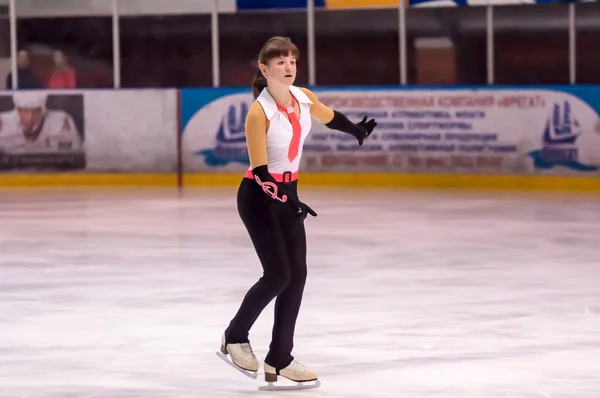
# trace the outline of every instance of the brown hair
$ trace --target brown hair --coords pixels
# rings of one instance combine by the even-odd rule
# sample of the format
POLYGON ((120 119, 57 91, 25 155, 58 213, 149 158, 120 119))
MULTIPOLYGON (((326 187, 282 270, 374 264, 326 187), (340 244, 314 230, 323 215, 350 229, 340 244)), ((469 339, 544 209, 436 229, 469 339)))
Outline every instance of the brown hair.
MULTIPOLYGON (((276 36, 267 40, 263 46, 259 54, 258 59, 259 62, 266 65, 271 59, 280 57, 281 56, 287 56, 290 52, 297 60, 299 56, 299 51, 297 47, 288 37, 276 36)), ((267 85, 267 81, 260 69, 257 65, 258 69, 252 82, 252 89, 255 100, 259 96, 261 92, 267 85)))

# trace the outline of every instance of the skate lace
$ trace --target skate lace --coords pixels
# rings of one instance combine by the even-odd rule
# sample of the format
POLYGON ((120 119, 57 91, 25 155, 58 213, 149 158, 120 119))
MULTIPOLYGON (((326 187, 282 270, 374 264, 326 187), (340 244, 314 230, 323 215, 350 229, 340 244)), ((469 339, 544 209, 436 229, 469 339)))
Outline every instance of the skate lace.
POLYGON ((295 360, 291 363, 291 367, 296 370, 302 372, 310 372, 311 370, 311 369, 295 360))
POLYGON ((239 347, 242 352, 246 358, 252 359, 255 358, 255 354, 254 354, 250 344, 246 343, 242 344, 241 343, 239 347))

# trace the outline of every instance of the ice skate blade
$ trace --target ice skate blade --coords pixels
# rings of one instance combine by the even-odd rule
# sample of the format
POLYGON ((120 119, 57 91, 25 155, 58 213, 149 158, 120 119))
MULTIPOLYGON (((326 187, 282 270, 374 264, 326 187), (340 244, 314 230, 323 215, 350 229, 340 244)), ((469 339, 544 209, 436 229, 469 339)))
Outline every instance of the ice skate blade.
POLYGON ((226 355, 219 351, 216 352, 216 353, 218 357, 219 357, 228 364, 246 376, 252 379, 257 379, 258 375, 258 373, 256 372, 252 372, 241 368, 232 362, 226 355))
POLYGON ((267 382, 267 386, 260 386, 257 390, 264 391, 274 391, 295 390, 310 389, 314 389, 318 388, 322 383, 318 380, 307 382, 295 382, 298 384, 292 386, 288 385, 275 385, 274 382, 267 382), (311 382, 313 384, 307 384, 311 382))

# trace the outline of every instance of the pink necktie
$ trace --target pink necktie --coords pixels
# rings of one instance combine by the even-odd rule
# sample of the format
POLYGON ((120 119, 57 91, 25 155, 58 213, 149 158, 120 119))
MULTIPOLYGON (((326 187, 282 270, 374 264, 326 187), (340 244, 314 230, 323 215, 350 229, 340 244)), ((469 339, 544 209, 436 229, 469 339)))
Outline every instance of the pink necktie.
POLYGON ((288 154, 288 159, 291 163, 298 156, 300 143, 301 133, 301 126, 298 118, 295 112, 294 108, 296 101, 292 95, 292 104, 290 108, 285 108, 277 103, 277 108, 287 113, 289 119, 293 129, 293 135, 291 141, 289 145, 288 154))

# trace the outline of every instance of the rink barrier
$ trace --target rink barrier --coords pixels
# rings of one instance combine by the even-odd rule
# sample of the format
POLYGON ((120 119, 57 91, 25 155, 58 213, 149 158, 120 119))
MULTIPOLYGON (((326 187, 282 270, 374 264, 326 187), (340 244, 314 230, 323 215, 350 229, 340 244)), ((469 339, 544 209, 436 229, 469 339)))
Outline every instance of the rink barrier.
MULTIPOLYGON (((600 179, 589 177, 535 176, 508 176, 462 175, 454 174, 450 175, 382 174, 314 173, 303 173, 299 180, 300 187, 363 188, 403 188, 426 189, 520 190, 527 191, 564 191, 600 193, 600 179)), ((178 184, 179 174, 70 174, 48 174, 6 175, 0 176, 0 188, 26 188, 87 187, 91 188, 106 187, 228 187, 237 187, 242 179, 241 175, 228 173, 224 174, 186 174, 182 176, 183 184, 178 184)))
MULTIPOLYGON (((600 86, 556 86, 552 87, 346 87, 312 88, 322 101, 358 120, 365 114, 376 118, 379 124, 375 134, 359 149, 353 137, 329 130, 316 121, 306 142, 300 181, 302 186, 564 190, 600 192, 600 86)), ((253 99, 248 89, 222 88, 179 89, 42 91, 47 110, 53 111, 54 125, 72 127, 84 140, 83 150, 51 157, 46 166, 26 174, 13 167, 24 163, 40 165, 40 158, 34 154, 0 155, 0 166, 8 170, 0 175, 0 187, 137 186, 195 187, 208 186, 238 186, 248 165, 243 125, 246 113, 253 99), (53 162, 61 162, 61 172, 53 172, 53 162)), ((11 126, 13 96, 36 95, 36 91, 0 93, 0 111, 4 126, 11 126)), ((0 128, 0 147, 7 133, 0 128)))

